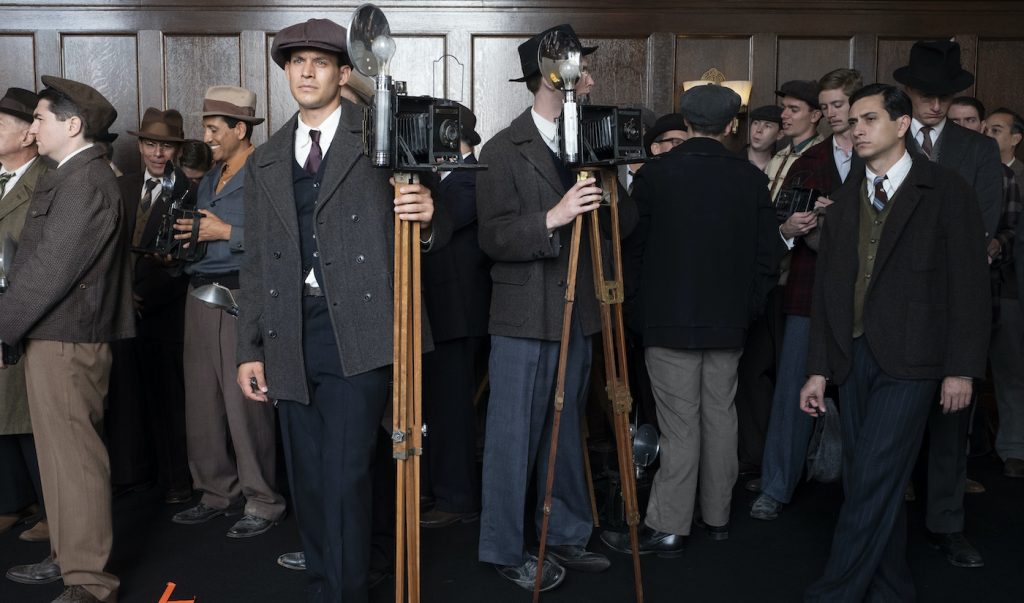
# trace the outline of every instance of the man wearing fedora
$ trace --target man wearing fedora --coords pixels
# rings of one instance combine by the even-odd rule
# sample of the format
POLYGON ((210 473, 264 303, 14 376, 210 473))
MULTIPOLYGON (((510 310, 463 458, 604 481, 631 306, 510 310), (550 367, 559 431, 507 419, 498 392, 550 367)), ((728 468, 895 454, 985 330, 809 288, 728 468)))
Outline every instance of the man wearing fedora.
MULTIPOLYGON (((175 515, 173 521, 183 524, 199 524, 221 515, 244 514, 226 533, 229 538, 247 538, 265 533, 283 517, 286 503, 276 487, 275 415, 272 406, 249 403, 235 385, 237 319, 188 295, 185 302, 184 337, 185 414, 189 463, 195 488, 203 493, 200 503, 175 515)), ((251 140, 252 128, 265 120, 255 115, 256 95, 247 89, 231 86, 212 86, 205 93, 202 116, 206 143, 210 146, 215 164, 199 183, 197 207, 201 214, 197 242, 207 245, 203 257, 184 266, 190 280, 190 289, 218 282, 237 295, 241 262, 246 250, 244 197, 248 160, 254 149, 251 140)), ((178 219, 176 238, 191 244, 192 219, 178 219)))
MULTIPOLYGON (((511 81, 524 82, 534 96, 533 104, 485 146, 480 160, 489 168, 478 176, 477 196, 480 246, 494 262, 489 330, 491 335, 490 386, 483 465, 482 510, 478 559, 493 564, 503 577, 530 591, 540 570, 542 590, 554 588, 565 578, 565 567, 585 572, 604 572, 610 564, 606 556, 586 550, 593 529, 583 462, 580 423, 583 414, 591 364, 591 337, 601 329, 597 298, 593 294, 593 278, 588 229, 584 229, 580 250, 576 298, 568 348, 565 393, 557 448, 558 456, 544 568, 539 569, 536 556, 524 549, 524 513, 531 476, 535 468, 538 498, 544 497, 554 390, 559 352, 572 224, 575 217, 597 209, 602 195, 593 178, 578 181, 559 156, 559 130, 556 120, 562 112, 564 97, 541 73, 537 52, 545 36, 557 32, 576 38, 571 25, 559 25, 534 36, 518 47, 523 76, 511 81)), ((636 207, 623 192, 619 210, 623 236, 636 225, 636 207)), ((544 514, 539 499, 535 514, 538 530, 544 514)), ((584 56, 597 48, 582 47, 584 56)))
MULTIPOLYGON (((996 234, 1002 210, 1002 170, 997 143, 983 135, 959 126, 946 117, 955 94, 973 85, 974 76, 960 66, 960 44, 946 40, 916 42, 911 50, 909 64, 895 70, 892 77, 902 84, 913 104, 913 117, 906 141, 909 150, 958 173, 973 192, 962 199, 980 210, 986 246, 996 234)), ((984 559, 964 536, 964 497, 966 482, 967 440, 971 412, 947 413, 936 403, 929 418, 927 500, 926 524, 931 545, 944 553, 951 564, 960 567, 981 567, 984 559)), ((981 293, 965 291, 964 295, 981 293)))
MULTIPOLYGON (((39 515, 43 507, 43 494, 29 413, 23 364, 19 364, 0 372, 0 534, 39 515)), ((33 119, 32 114, 38 101, 36 94, 26 89, 10 88, 0 100, 0 245, 8 236, 17 243, 28 212, 29 204, 40 177, 49 169, 43 159, 39 158, 35 138, 29 132, 33 119)), ((13 258, 4 258, 8 269, 13 258)))
MULTIPOLYGON (((451 226, 435 208, 429 190, 421 184, 403 185, 397 197, 387 170, 375 168, 363 151, 363 109, 340 97, 352 71, 346 48, 346 30, 328 19, 314 19, 284 28, 275 37, 270 56, 282 68, 299 110, 252 155, 246 177, 246 222, 251 234, 242 265, 238 347, 237 391, 244 392, 250 405, 271 410, 270 398, 278 407, 287 466, 308 578, 307 601, 356 603, 368 601, 373 519, 389 505, 373 499, 374 458, 385 407, 393 357, 393 290, 394 216, 422 223, 421 240, 426 251, 446 243, 451 226)), ((424 332, 424 350, 430 349, 429 333, 424 332)))
POLYGON ((50 527, 51 554, 43 562, 9 569, 8 577, 19 582, 44 583, 63 578, 66 588, 55 602, 115 601, 119 584, 118 578, 104 571, 113 544, 109 460, 98 427, 102 423, 111 362, 110 341, 134 336, 126 217, 114 174, 92 141, 113 122, 114 108, 100 93, 85 84, 45 75, 30 134, 34 136, 40 153, 57 163, 57 168, 37 184, 10 277, 10 287, 0 298, 0 339, 7 345, 21 344, 28 397, 50 527))

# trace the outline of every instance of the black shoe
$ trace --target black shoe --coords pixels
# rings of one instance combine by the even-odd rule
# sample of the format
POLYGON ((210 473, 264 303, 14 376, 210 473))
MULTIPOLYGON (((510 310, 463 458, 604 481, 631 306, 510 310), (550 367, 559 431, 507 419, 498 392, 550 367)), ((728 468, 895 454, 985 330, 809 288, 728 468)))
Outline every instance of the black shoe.
POLYGON ((298 552, 281 554, 277 559, 277 564, 287 569, 302 571, 306 569, 306 563, 303 550, 298 552))
MULTIPOLYGON (((666 558, 677 557, 684 553, 686 537, 679 535, 660 532, 642 524, 638 531, 639 551, 640 555, 654 553, 661 557, 666 558)), ((620 553, 631 554, 632 551, 629 532, 613 532, 606 529, 599 538, 610 548, 620 553)))
POLYGON ((48 557, 42 561, 34 564, 16 566, 9 569, 6 574, 7 579, 23 584, 47 584, 61 579, 61 569, 52 558, 48 557))
POLYGON ((704 529, 707 533, 710 539, 718 541, 729 539, 729 524, 727 523, 722 526, 713 526, 704 522, 702 518, 696 518, 693 523, 700 528, 704 529))
POLYGON ((1012 478, 1024 478, 1024 460, 1016 458, 1009 458, 1005 461, 1003 474, 1007 477, 1012 478))
POLYGON ((237 521, 229 530, 225 536, 237 539, 253 537, 260 535, 268 531, 272 527, 278 522, 248 514, 245 514, 242 518, 237 521))
POLYGON ((611 564, 607 557, 599 553, 588 551, 583 546, 567 545, 547 545, 544 556, 549 557, 566 569, 588 573, 598 573, 607 570, 611 564))
POLYGON ((751 492, 760 493, 762 488, 762 478, 758 477, 759 478, 752 479, 746 482, 745 489, 751 492))
POLYGON ((188 502, 193 496, 193 490, 189 485, 184 487, 177 487, 168 489, 165 493, 164 500, 166 504, 178 504, 188 502))
POLYGON ((969 542, 961 532, 946 534, 939 534, 928 532, 929 543, 932 548, 940 550, 945 554, 949 563, 957 567, 970 568, 982 567, 984 563, 982 556, 969 542))
POLYGON ((61 595, 55 599, 50 603, 100 603, 100 600, 87 591, 84 587, 76 585, 65 587, 61 595))
POLYGON ((420 523, 421 527, 426 528, 441 528, 450 526, 459 523, 470 523, 479 519, 479 512, 457 513, 459 512, 447 512, 434 508, 429 511, 422 513, 420 523))
POLYGON ((175 514, 172 518, 173 522, 178 524, 191 525, 204 523, 218 516, 231 516, 239 513, 241 509, 231 507, 224 509, 219 509, 208 506, 205 503, 201 502, 190 508, 175 514))
MULTIPOLYGON (((527 591, 533 591, 536 583, 538 558, 530 553, 526 553, 526 560, 520 566, 495 566, 496 571, 501 575, 527 591)), ((545 592, 558 586, 564 579, 566 570, 549 557, 544 563, 540 591, 545 592)))
POLYGON ((780 511, 785 504, 778 501, 765 493, 761 493, 751 506, 750 517, 760 520, 768 521, 777 519, 780 511))

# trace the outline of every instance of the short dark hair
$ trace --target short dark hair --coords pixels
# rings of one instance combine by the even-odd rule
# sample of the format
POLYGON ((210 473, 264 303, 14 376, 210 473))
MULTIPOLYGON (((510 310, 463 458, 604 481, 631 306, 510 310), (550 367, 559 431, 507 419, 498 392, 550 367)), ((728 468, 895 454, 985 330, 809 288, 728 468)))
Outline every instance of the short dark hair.
POLYGON ((212 153, 209 147, 205 142, 194 139, 188 139, 181 145, 181 149, 178 158, 178 162, 180 166, 205 172, 209 170, 212 164, 212 153))
POLYGON ((50 110, 55 116, 57 120, 63 122, 73 117, 78 117, 82 123, 83 137, 90 142, 94 141, 98 133, 95 125, 89 123, 84 117, 81 108, 68 96, 53 88, 46 88, 39 95, 39 100, 46 100, 50 102, 50 110))
POLYGON ((1006 107, 1000 107, 992 111, 990 115, 1003 114, 1010 116, 1012 118, 1011 133, 1024 135, 1024 118, 1018 113, 1006 107))
POLYGON ((984 105, 981 101, 974 97, 968 96, 958 96, 952 100, 951 105, 957 105, 973 107, 977 112, 980 120, 984 120, 986 117, 986 110, 984 105))
POLYGON ((857 101, 867 97, 882 95, 883 105, 891 120, 895 120, 903 116, 912 116, 912 104, 910 98, 903 90, 891 85, 879 83, 874 83, 863 87, 858 90, 850 97, 849 102, 851 106, 857 101))
POLYGON ((726 128, 731 123, 734 118, 730 118, 728 121, 719 125, 717 124, 712 125, 704 124, 695 124, 691 122, 689 123, 692 133, 707 136, 720 136, 726 128))
POLYGON ((541 86, 542 80, 542 76, 539 72, 527 78, 526 83, 528 89, 532 94, 536 94, 539 90, 541 86))
POLYGON ((820 90, 830 90, 841 89, 845 95, 849 97, 857 90, 863 86, 863 80, 860 72, 853 69, 841 68, 832 71, 824 75, 819 81, 820 90))
POLYGON ((220 116, 225 122, 230 129, 234 129, 239 122, 245 124, 245 133, 243 137, 244 140, 251 140, 253 124, 240 119, 238 119, 226 116, 220 116))

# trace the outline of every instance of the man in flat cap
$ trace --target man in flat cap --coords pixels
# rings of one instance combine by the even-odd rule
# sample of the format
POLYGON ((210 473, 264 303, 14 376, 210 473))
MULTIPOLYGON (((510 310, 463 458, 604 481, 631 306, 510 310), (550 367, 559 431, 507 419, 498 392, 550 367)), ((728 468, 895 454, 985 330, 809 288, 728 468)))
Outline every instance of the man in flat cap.
MULTIPOLYGON (((184 351, 185 401, 188 456, 195 489, 202 492, 200 503, 175 515, 173 521, 182 524, 200 524, 218 516, 244 513, 226 534, 231 538, 247 538, 263 534, 279 521, 285 513, 285 501, 276 486, 276 419, 272 406, 247 402, 235 384, 237 319, 188 295, 185 302, 184 351)), ((179 240, 206 245, 205 255, 183 268, 190 279, 190 289, 217 282, 238 295, 240 266, 247 250, 245 199, 248 161, 255 147, 251 143, 252 128, 265 120, 255 115, 256 95, 249 90, 232 86, 211 86, 203 98, 203 123, 206 143, 210 146, 215 164, 199 183, 197 208, 201 215, 197 241, 190 240, 193 220, 178 219, 179 240)))
MULTIPOLYGON (((928 159, 956 172, 966 181, 973 193, 962 200, 979 208, 985 232, 985 246, 996 235, 1001 214, 1003 174, 997 144, 986 136, 959 126, 946 118, 954 95, 972 85, 975 77, 961 66, 959 44, 948 40, 916 42, 911 50, 909 64, 895 70, 892 77, 902 84, 913 105, 913 118, 905 143, 912 154, 924 154, 928 159)), ((935 403, 928 424, 928 465, 926 522, 930 543, 944 553, 951 564, 960 567, 980 567, 984 563, 981 555, 964 536, 965 516, 963 501, 966 483, 967 440, 971 411, 949 413, 935 403)), ((965 291, 964 296, 982 293, 965 291)))
MULTIPOLYGON (((237 380, 250 405, 271 409, 268 399, 274 399, 279 409, 286 460, 304 553, 310 602, 364 602, 368 600, 372 522, 375 511, 371 494, 376 444, 386 404, 393 357, 393 295, 391 278, 395 216, 421 224, 424 249, 442 246, 450 234, 442 213, 435 213, 430 191, 422 185, 403 185, 397 198, 387 170, 377 169, 363 153, 363 111, 340 95, 351 74, 344 28, 329 20, 314 19, 282 29, 275 37, 271 58, 281 66, 299 110, 252 156, 246 176, 246 222, 251 233, 242 265, 237 380)), ((429 335, 424 337, 424 349, 430 349, 429 335)))
POLYGON ((766 105, 753 109, 749 115, 749 143, 745 149, 747 159, 759 169, 765 171, 775 151, 776 144, 786 136, 782 130, 782 108, 777 105, 766 105))
MULTIPOLYGON (((653 386, 661 431, 661 466, 654 478, 647 514, 640 531, 640 550, 670 556, 681 554, 692 526, 698 488, 703 524, 710 537, 718 541, 728 537, 732 489, 738 474, 736 412, 733 401, 737 385, 737 367, 749 325, 776 279, 778 234, 764 173, 722 144, 740 107, 740 97, 728 88, 711 85, 692 88, 680 97, 680 108, 691 138, 638 172, 633 194, 640 211, 640 223, 628 242, 629 255, 640 258, 640 304, 643 309, 642 333, 647 367, 653 386), (711 263, 695 258, 715 258, 711 263)), ((628 533, 604 532, 601 540, 617 551, 628 553, 631 547, 628 533)))
MULTIPOLYGON (((43 495, 29 413, 23 364, 19 364, 0 372, 0 534, 19 524, 39 516, 43 506, 43 495)), ((35 92, 11 87, 0 100, 0 245, 8 238, 17 243, 27 215, 30 201, 40 176, 47 171, 47 164, 39 157, 34 137, 29 132, 33 119, 32 114, 38 101, 35 92)), ((8 269, 12 258, 4 258, 8 269)))
POLYGON ((36 186, 10 277, 10 287, 0 298, 0 339, 7 345, 23 345, 26 384, 51 533, 51 556, 39 563, 10 569, 8 577, 20 582, 43 583, 63 577, 66 588, 56 602, 115 601, 119 584, 118 578, 104 571, 112 544, 109 458, 97 427, 102 424, 111 360, 109 341, 134 336, 126 216, 114 174, 92 141, 112 121, 113 107, 100 93, 85 84, 45 75, 30 134, 34 136, 40 153, 57 163, 57 168, 36 186))
MULTIPOLYGON (((523 76, 511 81, 524 82, 535 97, 532 105, 487 144, 480 159, 489 168, 478 176, 478 213, 480 246, 495 263, 490 273, 493 281, 489 328, 491 336, 490 387, 483 466, 482 507, 479 560, 494 564, 500 575, 531 591, 538 571, 537 557, 524 549, 524 512, 532 469, 536 467, 537 489, 543 499, 550 435, 549 425, 558 359, 572 223, 577 216, 596 209, 602 195, 593 178, 578 181, 559 157, 559 128, 557 122, 565 97, 541 73, 537 52, 546 34, 576 36, 570 25, 559 25, 527 40, 518 47, 523 76)), ((568 354, 564 405, 559 433, 557 470, 541 586, 546 591, 562 582, 566 568, 587 572, 603 571, 610 566, 606 556, 586 550, 593 529, 578 426, 583 412, 591 363, 591 336, 600 330, 599 308, 592 289, 593 277, 587 232, 582 235, 576 297, 568 354)), ((620 216, 624 235, 635 226, 635 207, 624 193, 620 216)), ((536 518, 538 529, 544 516, 538 500, 536 518)), ((595 49, 583 47, 583 55, 595 49)))

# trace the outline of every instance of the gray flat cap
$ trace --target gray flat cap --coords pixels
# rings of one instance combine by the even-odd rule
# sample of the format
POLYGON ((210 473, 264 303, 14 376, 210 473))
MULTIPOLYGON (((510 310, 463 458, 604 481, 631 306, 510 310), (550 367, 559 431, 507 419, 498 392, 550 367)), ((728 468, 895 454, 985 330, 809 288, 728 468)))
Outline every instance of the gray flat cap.
POLYGON ((730 89, 719 85, 699 85, 681 94, 679 112, 692 124, 703 129, 716 130, 720 128, 724 129, 736 115, 741 105, 741 99, 737 93, 730 89))

